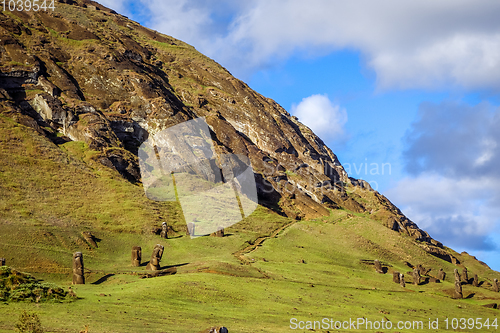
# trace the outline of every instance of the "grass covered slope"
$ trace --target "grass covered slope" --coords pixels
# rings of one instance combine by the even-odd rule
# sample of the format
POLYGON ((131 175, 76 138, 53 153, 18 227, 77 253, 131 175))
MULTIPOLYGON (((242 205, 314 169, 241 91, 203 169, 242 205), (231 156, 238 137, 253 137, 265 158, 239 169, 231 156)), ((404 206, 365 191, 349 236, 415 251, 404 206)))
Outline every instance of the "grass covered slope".
POLYGON ((79 298, 72 303, 34 303, 29 297, 23 302, 10 302, 0 308, 0 332, 11 332, 22 310, 36 311, 47 331, 76 332, 89 324, 90 332, 196 332, 215 325, 225 325, 233 332, 288 332, 291 318, 304 321, 328 318, 347 320, 363 317, 394 322, 409 320, 428 322, 428 318, 496 318, 498 310, 485 308, 480 305, 500 302, 500 295, 490 290, 489 283, 500 275, 466 254, 451 253, 469 269, 469 277, 478 274, 484 286, 478 288, 464 284, 464 300, 453 300, 453 268, 462 268, 428 254, 417 241, 407 235, 392 231, 375 220, 371 214, 334 210, 328 218, 299 222, 278 215, 260 206, 252 215, 227 230, 224 238, 204 237, 193 239, 186 237, 181 211, 175 204, 153 202, 146 199, 142 187, 125 181, 118 173, 95 162, 101 153, 89 150, 81 141, 56 145, 32 129, 17 123, 4 114, 0 116, 0 178, 1 206, 0 229, 0 257, 5 257, 9 266, 34 274, 45 283, 56 283, 67 290, 71 282, 71 258, 74 251, 83 251, 87 285, 72 286, 79 298), (160 268, 176 268, 176 275, 140 279, 155 243, 166 247, 160 268), (436 276, 440 267, 449 275, 444 282, 412 285, 408 270, 419 264, 430 270, 429 276, 436 276), (151 233, 150 229, 165 220, 178 232, 167 240, 151 233), (143 248, 143 266, 133 268, 130 263, 131 247, 137 245, 143 248), (394 270, 405 273, 408 287, 404 289, 391 281, 394 270), (97 248, 86 242, 81 232, 90 230, 97 237, 97 248), (387 269, 387 274, 378 274, 370 263, 378 258, 387 269))
MULTIPOLYGON (((186 237, 164 240, 157 236, 139 237, 133 240, 149 246, 157 242, 166 246, 162 267, 176 266, 179 271, 175 275, 146 279, 130 274, 117 274, 98 279, 98 275, 89 275, 89 284, 72 286, 80 299, 70 304, 42 304, 35 307, 44 326, 50 331, 60 330, 75 331, 89 325, 91 332, 197 332, 210 326, 225 325, 232 332, 290 332, 290 318, 304 321, 331 318, 342 321, 364 317, 372 321, 390 320, 394 325, 399 321, 422 321, 426 326, 429 319, 462 318, 490 318, 491 323, 498 315, 498 310, 485 308, 480 305, 500 302, 500 295, 487 289, 464 285, 464 300, 453 300, 450 295, 453 289, 450 277, 455 266, 429 255, 410 239, 380 227, 378 223, 362 216, 352 217, 346 212, 338 211, 325 221, 304 221, 295 223, 273 237, 267 239, 255 250, 244 255, 250 264, 241 264, 232 253, 244 238, 245 232, 236 232, 224 238, 204 237, 193 239, 186 237), (392 282, 392 269, 406 273, 410 269, 405 262, 431 268, 430 276, 442 266, 449 276, 443 283, 423 283, 415 287, 407 275, 407 287, 403 288, 392 282), (378 258, 389 271, 381 275, 363 261, 378 258)), ((115 264, 107 266, 108 271, 125 272, 134 270, 129 263, 129 252, 117 251, 118 247, 103 244, 117 244, 125 239, 123 234, 110 235, 95 252, 96 257, 115 253, 115 264)), ((31 303, 12 303, 2 309, 0 328, 7 330, 21 311, 35 309, 31 303)), ((483 282, 495 273, 482 267, 470 267, 470 273, 477 273, 483 282)), ((90 269, 101 266, 91 258, 85 264, 90 269)), ((415 332, 423 330, 411 329, 404 332, 415 332)), ((144 266, 136 271, 143 272, 144 266)))

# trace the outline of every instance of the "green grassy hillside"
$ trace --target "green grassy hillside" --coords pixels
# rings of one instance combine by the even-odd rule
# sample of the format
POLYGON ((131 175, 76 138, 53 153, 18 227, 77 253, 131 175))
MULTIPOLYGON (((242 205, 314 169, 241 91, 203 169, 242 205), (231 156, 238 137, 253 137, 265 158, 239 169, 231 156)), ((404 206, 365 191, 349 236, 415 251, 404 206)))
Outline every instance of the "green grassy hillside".
MULTIPOLYGON (((185 228, 179 206, 174 203, 151 202, 146 198, 141 186, 127 182, 116 172, 96 162, 100 153, 90 150, 81 142, 68 142, 58 146, 32 129, 19 124, 0 114, 0 257, 5 257, 9 266, 32 274, 46 282, 55 283, 67 290, 71 282, 71 258, 74 251, 83 251, 87 285, 72 286, 79 298, 75 301, 59 303, 13 302, 0 304, 0 332, 12 332, 22 310, 37 312, 47 332, 78 332, 87 324, 90 332, 197 332, 215 325, 227 326, 230 332, 290 332, 290 319, 317 321, 327 318, 344 321, 364 317, 372 321, 421 321, 427 326, 429 318, 439 318, 442 329, 446 318, 489 318, 491 323, 498 316, 499 310, 481 307, 489 303, 500 303, 500 294, 489 290, 487 283, 500 276, 466 254, 452 253, 469 269, 469 276, 479 275, 482 287, 463 286, 465 300, 453 300, 453 268, 463 269, 430 255, 413 239, 389 229, 372 219, 369 213, 357 214, 343 210, 332 210, 330 217, 308 221, 296 221, 281 216, 261 206, 248 218, 227 229, 225 238, 205 237, 191 239, 185 236, 185 228), (130 260, 132 246, 142 246, 143 262, 147 262, 155 243, 165 246, 161 268, 177 268, 175 275, 140 279, 146 267, 131 267, 130 260), (410 267, 419 264, 430 270, 429 276, 436 276, 440 267, 447 272, 448 278, 441 283, 422 282, 418 287, 411 284, 410 267), (151 233, 151 228, 160 226, 164 220, 176 231, 169 240, 151 233), (394 270, 406 273, 407 287, 403 288, 391 281, 394 270), (96 249, 87 243, 81 234, 91 230, 98 240, 96 249), (378 258, 387 269, 387 274, 377 274, 371 262, 378 258)), ((410 329, 403 332, 415 332, 423 330, 410 329)))

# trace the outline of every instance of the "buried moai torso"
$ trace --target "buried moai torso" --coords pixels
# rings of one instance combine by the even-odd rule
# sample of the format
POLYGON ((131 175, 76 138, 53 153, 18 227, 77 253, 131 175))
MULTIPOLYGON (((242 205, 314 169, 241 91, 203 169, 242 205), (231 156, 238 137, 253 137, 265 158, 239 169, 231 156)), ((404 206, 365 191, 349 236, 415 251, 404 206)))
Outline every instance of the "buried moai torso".
POLYGON ((375 270, 379 273, 383 274, 384 273, 383 269, 379 260, 374 260, 374 264, 375 270))
POLYGON ((463 297, 462 290, 462 286, 460 281, 459 280, 455 280, 455 284, 454 297, 452 298, 458 299, 462 299, 463 297))
POLYGON ((400 273, 400 285, 401 287, 405 287, 405 285, 404 274, 400 273))
POLYGON ((412 276, 413 274, 413 284, 415 285, 419 285, 420 283, 420 279, 421 277, 418 269, 416 267, 413 271, 412 276))
POLYGON ((73 255, 73 278, 72 283, 75 284, 85 284, 84 269, 83 258, 83 254, 80 252, 75 252, 73 255))
POLYGON ((216 229, 218 230, 210 235, 212 237, 224 237, 224 228, 220 226, 216 229))
POLYGON ((438 279, 442 281, 444 281, 446 276, 446 274, 441 267, 438 274, 438 279))
POLYGON ((399 285, 400 281, 400 273, 396 271, 394 272, 393 273, 393 281, 394 283, 398 283, 399 285))
POLYGON ((467 268, 463 268, 462 273, 462 281, 467 284, 468 284, 468 273, 467 268))
POLYGON ((137 246, 134 246, 132 249, 132 266, 133 266, 137 267, 141 265, 142 254, 142 250, 141 247, 137 246))
POLYGON ((168 238, 168 229, 167 224, 168 223, 164 222, 162 224, 162 230, 160 234, 160 237, 165 238, 165 239, 168 238))
POLYGON ((163 245, 157 244, 155 247, 151 256, 150 262, 148 264, 146 268, 148 270, 159 270, 160 268, 160 261, 161 261, 164 249, 163 245))
POLYGON ((474 276, 473 282, 473 286, 475 287, 478 287, 479 285, 478 277, 476 273, 474 276))

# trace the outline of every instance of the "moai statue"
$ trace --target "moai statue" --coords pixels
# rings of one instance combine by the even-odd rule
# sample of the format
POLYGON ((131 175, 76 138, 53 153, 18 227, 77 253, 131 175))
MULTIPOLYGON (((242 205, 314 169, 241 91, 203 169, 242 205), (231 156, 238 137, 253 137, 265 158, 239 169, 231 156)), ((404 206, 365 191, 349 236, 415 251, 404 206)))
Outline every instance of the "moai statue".
POLYGON ((168 223, 164 222, 162 224, 162 230, 160 234, 160 237, 167 239, 168 238, 167 233, 167 224, 168 223))
POLYGON ((211 237, 224 237, 224 228, 220 226, 217 229, 217 231, 210 234, 211 237))
POLYGON ((416 268, 417 268, 419 275, 425 275, 426 271, 421 264, 418 264, 416 268))
POLYGON ((457 269, 454 269, 454 273, 455 281, 459 281, 460 283, 461 279, 461 278, 459 274, 457 269))
POLYGON ((85 284, 84 269, 83 258, 83 254, 80 252, 75 252, 73 255, 73 277, 72 284, 85 284))
POLYGON ((84 238, 92 247, 97 248, 98 246, 95 240, 95 236, 89 231, 83 231, 82 234, 84 238))
POLYGON ((455 287, 454 294, 453 298, 456 299, 462 299, 463 297, 462 290, 462 286, 460 280, 458 279, 459 280, 455 280, 455 287))
POLYGON ((0 266, 5 266, 6 262, 6 259, 4 258, 0 258, 0 266))
POLYGON ((399 285, 400 281, 400 273, 395 271, 394 273, 393 271, 393 281, 394 283, 398 283, 399 285))
POLYGON ((499 292, 499 287, 498 280, 496 279, 494 279, 493 284, 493 288, 494 292, 499 292))
POLYGON ((467 268, 463 268, 462 273, 462 281, 467 284, 468 284, 468 273, 467 268))
POLYGON ((375 268, 378 273, 382 273, 383 274, 384 272, 380 263, 379 260, 374 260, 374 264, 375 268))
POLYGON ((150 262, 147 265, 146 270, 150 270, 155 271, 160 269, 160 262, 163 254, 164 248, 162 245, 158 244, 155 247, 151 256, 150 262))
POLYGON ((441 267, 438 274, 438 279, 442 281, 444 281, 446 276, 446 274, 441 267))
POLYGON ((405 288, 403 287, 405 287, 404 274, 400 273, 400 283, 401 287, 405 288))
POLYGON ((187 234, 191 236, 191 237, 195 235, 195 223, 191 222, 190 221, 187 225, 187 234))
POLYGON ((141 247, 137 246, 134 246, 132 249, 132 266, 138 267, 141 265, 142 251, 141 247))
POLYGON ((476 273, 474 276, 473 282, 473 286, 475 287, 479 287, 478 277, 476 273))
POLYGON ((421 277, 418 269, 416 267, 413 271, 413 284, 415 285, 419 285, 420 283, 420 277, 421 277))

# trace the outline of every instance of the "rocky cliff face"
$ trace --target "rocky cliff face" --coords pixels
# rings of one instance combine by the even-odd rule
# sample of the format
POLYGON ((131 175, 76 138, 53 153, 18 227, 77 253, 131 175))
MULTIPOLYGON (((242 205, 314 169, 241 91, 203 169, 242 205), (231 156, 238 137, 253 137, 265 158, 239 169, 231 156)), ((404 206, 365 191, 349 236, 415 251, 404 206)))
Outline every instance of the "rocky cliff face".
POLYGON ((149 136, 178 123, 198 117, 205 117, 218 151, 222 153, 242 154, 250 157, 258 187, 259 203, 296 218, 316 218, 328 214, 328 209, 343 208, 354 212, 370 214, 389 228, 407 234, 420 241, 433 251, 442 246, 404 216, 393 204, 363 181, 350 178, 333 152, 307 127, 272 100, 257 93, 218 64, 196 51, 193 47, 173 38, 148 29, 92 1, 74 1, 57 2, 55 11, 0 13, 0 111, 47 136, 56 144, 71 140, 85 141, 96 153, 94 158, 104 165, 117 170, 131 182, 140 183, 137 155, 138 148, 149 136))

